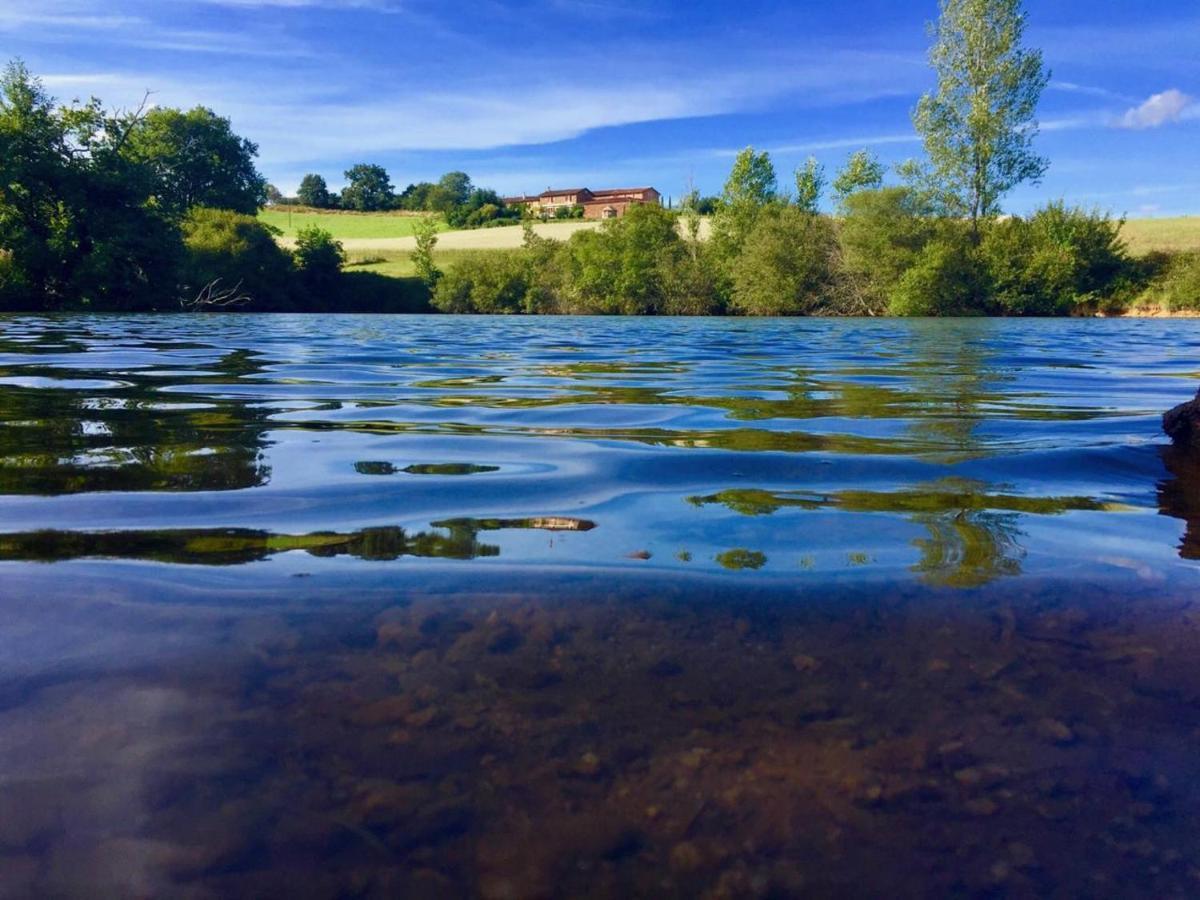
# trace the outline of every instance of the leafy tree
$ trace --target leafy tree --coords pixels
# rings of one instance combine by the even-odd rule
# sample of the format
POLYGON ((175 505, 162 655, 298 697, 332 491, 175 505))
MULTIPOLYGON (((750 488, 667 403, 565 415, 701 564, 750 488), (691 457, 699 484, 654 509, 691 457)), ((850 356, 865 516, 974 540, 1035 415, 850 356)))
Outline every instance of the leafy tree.
POLYGON ((795 180, 797 192, 796 199, 796 206, 803 211, 812 214, 817 214, 819 207, 820 199, 825 187, 824 167, 820 165, 815 158, 809 157, 805 164, 795 171, 795 180))
POLYGON ((431 290, 435 290, 444 273, 437 267, 434 256, 437 240, 438 224, 433 216, 423 216, 417 222, 414 229, 416 247, 410 256, 419 277, 431 290))
POLYGON ((397 205, 402 209, 413 211, 427 211, 429 207, 429 196, 436 186, 430 182, 420 182, 422 183, 411 184, 397 197, 397 205))
POLYGON ((839 207, 852 195, 863 190, 876 190, 882 187, 884 178, 884 168, 875 156, 865 149, 851 154, 845 165, 839 172, 832 185, 833 191, 839 207))
POLYGON ((320 209, 330 208, 332 197, 325 180, 320 174, 310 173, 302 177, 297 193, 297 199, 302 205, 320 209))
POLYGON ((778 187, 776 174, 768 153, 755 153, 754 148, 747 148, 738 154, 717 205, 713 221, 713 238, 721 254, 728 258, 736 255, 761 210, 778 199, 778 187))
POLYGON ((343 173, 348 183, 341 193, 341 205, 348 209, 360 211, 378 211, 392 208, 394 201, 393 188, 387 171, 381 166, 373 164, 357 164, 343 173))
POLYGON ((208 206, 253 215, 266 200, 266 183, 255 167, 257 145, 233 132, 230 121, 202 106, 186 112, 170 108, 158 108, 147 113, 130 134, 123 150, 131 160, 151 166, 158 178, 155 195, 162 208, 172 217, 178 219, 194 206, 208 206))
POLYGON ((327 231, 312 224, 299 230, 293 255, 305 286, 317 297, 336 293, 339 283, 341 270, 346 260, 343 245, 327 231))
POLYGON ((526 311, 530 284, 529 257, 524 251, 494 253, 468 258, 446 273, 437 283, 433 299, 434 306, 443 312, 456 313, 518 313, 526 311))
POLYGON ((759 216, 732 267, 732 306, 742 313, 753 316, 810 314, 821 307, 833 282, 832 258, 836 245, 831 223, 799 206, 769 208, 759 216))
POLYGON ((976 242, 980 235, 980 221, 998 214, 1001 197, 1020 183, 1040 180, 1049 163, 1033 151, 1032 144, 1037 132, 1036 112, 1040 96, 1049 79, 1040 51, 1023 48, 1025 21, 1021 0, 941 0, 941 17, 931 28, 933 43, 929 59, 937 75, 937 90, 922 97, 913 115, 914 124, 924 140, 934 183, 955 205, 954 213, 969 217, 976 242))
POLYGON ((266 202, 270 205, 277 205, 285 202, 286 198, 276 185, 272 184, 267 184, 265 190, 266 202))
POLYGON ((466 173, 456 171, 445 174, 433 188, 426 199, 426 206, 429 210, 449 216, 453 210, 467 204, 472 194, 472 187, 471 180, 466 173))
POLYGON ((110 308, 153 308, 173 295, 179 243, 175 226, 144 202, 155 186, 154 172, 121 153, 139 120, 138 112, 110 116, 95 101, 59 108, 21 62, 12 62, 0 76, 0 244, 5 258, 0 277, 0 298, 10 308, 60 308, 87 302, 110 308))
POLYGON ((842 204, 843 215, 840 232, 844 272, 863 295, 868 308, 882 311, 890 294, 927 245, 936 235, 940 226, 919 194, 909 187, 890 187, 872 190, 861 190, 846 197, 842 204))

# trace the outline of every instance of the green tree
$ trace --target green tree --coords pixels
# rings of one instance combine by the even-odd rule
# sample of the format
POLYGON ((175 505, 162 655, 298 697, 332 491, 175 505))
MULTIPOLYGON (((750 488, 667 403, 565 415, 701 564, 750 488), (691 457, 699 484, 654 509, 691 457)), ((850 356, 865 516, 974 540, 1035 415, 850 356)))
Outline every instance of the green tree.
POLYGON ((358 164, 345 171, 344 175, 348 183, 342 191, 341 204, 345 208, 358 211, 378 211, 391 208, 394 204, 393 188, 387 171, 381 166, 373 164, 358 164))
POLYGON ((931 167, 930 175, 940 192, 954 203, 953 213, 969 217, 976 242, 980 236, 980 222, 1000 212, 1000 200, 1010 189, 1026 181, 1039 181, 1049 164, 1032 150, 1037 131, 1036 110, 1049 77, 1040 51, 1023 48, 1025 21, 1021 0, 941 0, 941 17, 931 28, 930 62, 937 75, 937 88, 921 98, 912 118, 922 137, 931 167))
POLYGON ((825 178, 824 169, 814 157, 809 157, 803 166, 799 167, 795 172, 796 196, 796 206, 803 211, 813 215, 818 212, 820 200, 825 188, 825 178))
POLYGON ((713 239, 722 257, 731 258, 736 255, 762 209, 778 200, 778 184, 774 167, 767 152, 756 153, 751 146, 739 153, 728 177, 713 217, 713 239))
POLYGON ((465 172, 455 171, 445 174, 433 188, 426 199, 426 207, 431 211, 437 212, 447 216, 458 207, 466 205, 471 196, 472 188, 471 180, 465 172))
POLYGON ((882 187, 884 178, 884 167, 873 154, 864 149, 851 154, 833 182, 832 187, 837 202, 840 208, 851 195, 863 190, 876 190, 882 187))
POLYGON ((842 204, 843 215, 839 235, 842 251, 842 266, 847 277, 861 294, 868 309, 882 312, 889 296, 905 273, 914 263, 941 226, 917 193, 909 187, 888 187, 874 190, 860 190, 846 197, 842 204))
POLYGON ((121 153, 141 118, 138 112, 116 115, 104 113, 97 100, 60 108, 20 61, 10 63, 0 77, 0 247, 5 258, 0 276, 0 295, 8 308, 61 308, 87 303, 125 309, 154 308, 173 295, 180 240, 173 224, 145 202, 155 189, 155 172, 121 153))
POLYGON ((830 221, 796 206, 769 208, 759 216, 732 266, 732 306, 743 314, 755 316, 811 314, 819 309, 825 301, 833 280, 832 258, 836 243, 830 221))
POLYGON ((318 299, 334 294, 339 286, 341 271, 346 259, 343 245, 329 232, 314 225, 299 229, 293 254, 303 282, 310 292, 318 299))
POLYGON ((330 208, 332 198, 325 179, 320 174, 310 173, 302 177, 297 193, 297 199, 303 205, 320 209, 330 208))
POLYGON ((177 220, 194 206, 208 206, 253 215, 266 200, 266 182, 255 167, 257 145, 233 132, 230 121, 202 106, 186 112, 170 108, 158 108, 147 113, 130 134, 123 151, 133 160, 151 166, 159 180, 154 194, 164 210, 177 220))
POLYGON ((414 228, 414 235, 416 246, 410 257, 415 267, 418 276, 432 292, 437 286, 444 273, 436 265, 434 254, 437 242, 438 224, 433 216, 422 216, 417 222, 414 228))

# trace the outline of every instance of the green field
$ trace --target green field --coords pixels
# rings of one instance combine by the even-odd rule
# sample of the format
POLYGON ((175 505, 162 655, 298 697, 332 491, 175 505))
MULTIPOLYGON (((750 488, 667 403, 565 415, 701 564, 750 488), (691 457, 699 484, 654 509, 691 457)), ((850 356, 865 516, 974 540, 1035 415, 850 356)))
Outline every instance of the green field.
MULTIPOLYGON (((347 254, 347 272, 370 272, 394 278, 416 277, 416 271, 409 251, 382 250, 380 251, 354 251, 347 254)), ((442 271, 451 271, 460 261, 478 256, 512 251, 484 249, 435 249, 434 254, 435 263, 442 271)))
POLYGON ((1145 219, 1129 220, 1121 233, 1133 254, 1140 255, 1156 251, 1171 252, 1200 251, 1200 217, 1183 217, 1179 218, 1145 219))
MULTIPOLYGON (((409 237, 414 233, 417 217, 410 214, 386 213, 363 213, 316 211, 306 208, 295 210, 284 207, 260 210, 258 219, 281 230, 286 238, 294 238, 301 228, 314 225, 332 233, 335 238, 342 240, 409 237)), ((444 224, 439 221, 439 228, 444 229, 444 224)))

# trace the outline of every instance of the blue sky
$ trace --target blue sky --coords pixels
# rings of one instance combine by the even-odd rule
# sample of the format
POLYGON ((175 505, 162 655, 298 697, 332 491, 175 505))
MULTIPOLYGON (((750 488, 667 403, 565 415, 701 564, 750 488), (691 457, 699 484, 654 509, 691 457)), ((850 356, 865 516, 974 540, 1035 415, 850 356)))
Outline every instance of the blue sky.
MULTIPOLYGON (((503 192, 539 191, 550 185, 599 187, 650 184, 677 198, 691 179, 704 193, 718 192, 736 150, 748 145, 771 150, 782 179, 811 154, 833 171, 851 150, 865 145, 891 164, 921 153, 908 114, 933 79, 925 61, 925 22, 936 15, 937 0, 844 0, 840 3, 691 0, 319 0, 0 0, 0 57, 21 56, 60 99, 96 95, 111 105, 134 105, 148 88, 159 105, 210 105, 261 146, 260 168, 287 192, 309 171, 321 172, 336 187, 349 164, 365 161, 387 165, 398 187, 456 168, 503 192)), ((1048 199, 1061 198, 1136 216, 1200 213, 1200 4, 1195 0, 1028 0, 1030 42, 1043 48, 1054 78, 1042 104, 1040 149, 1053 161, 1044 183, 1015 191, 1006 206, 1017 213, 1048 199)))

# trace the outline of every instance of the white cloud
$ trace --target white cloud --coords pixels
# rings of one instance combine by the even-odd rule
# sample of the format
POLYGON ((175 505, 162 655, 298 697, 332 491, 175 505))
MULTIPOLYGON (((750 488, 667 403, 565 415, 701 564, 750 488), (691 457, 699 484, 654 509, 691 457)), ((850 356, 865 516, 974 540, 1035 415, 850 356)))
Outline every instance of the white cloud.
POLYGON ((1127 129, 1149 129, 1193 117, 1197 110, 1197 104, 1194 98, 1177 89, 1172 89, 1153 95, 1141 104, 1130 109, 1114 123, 1117 127, 1127 129))

